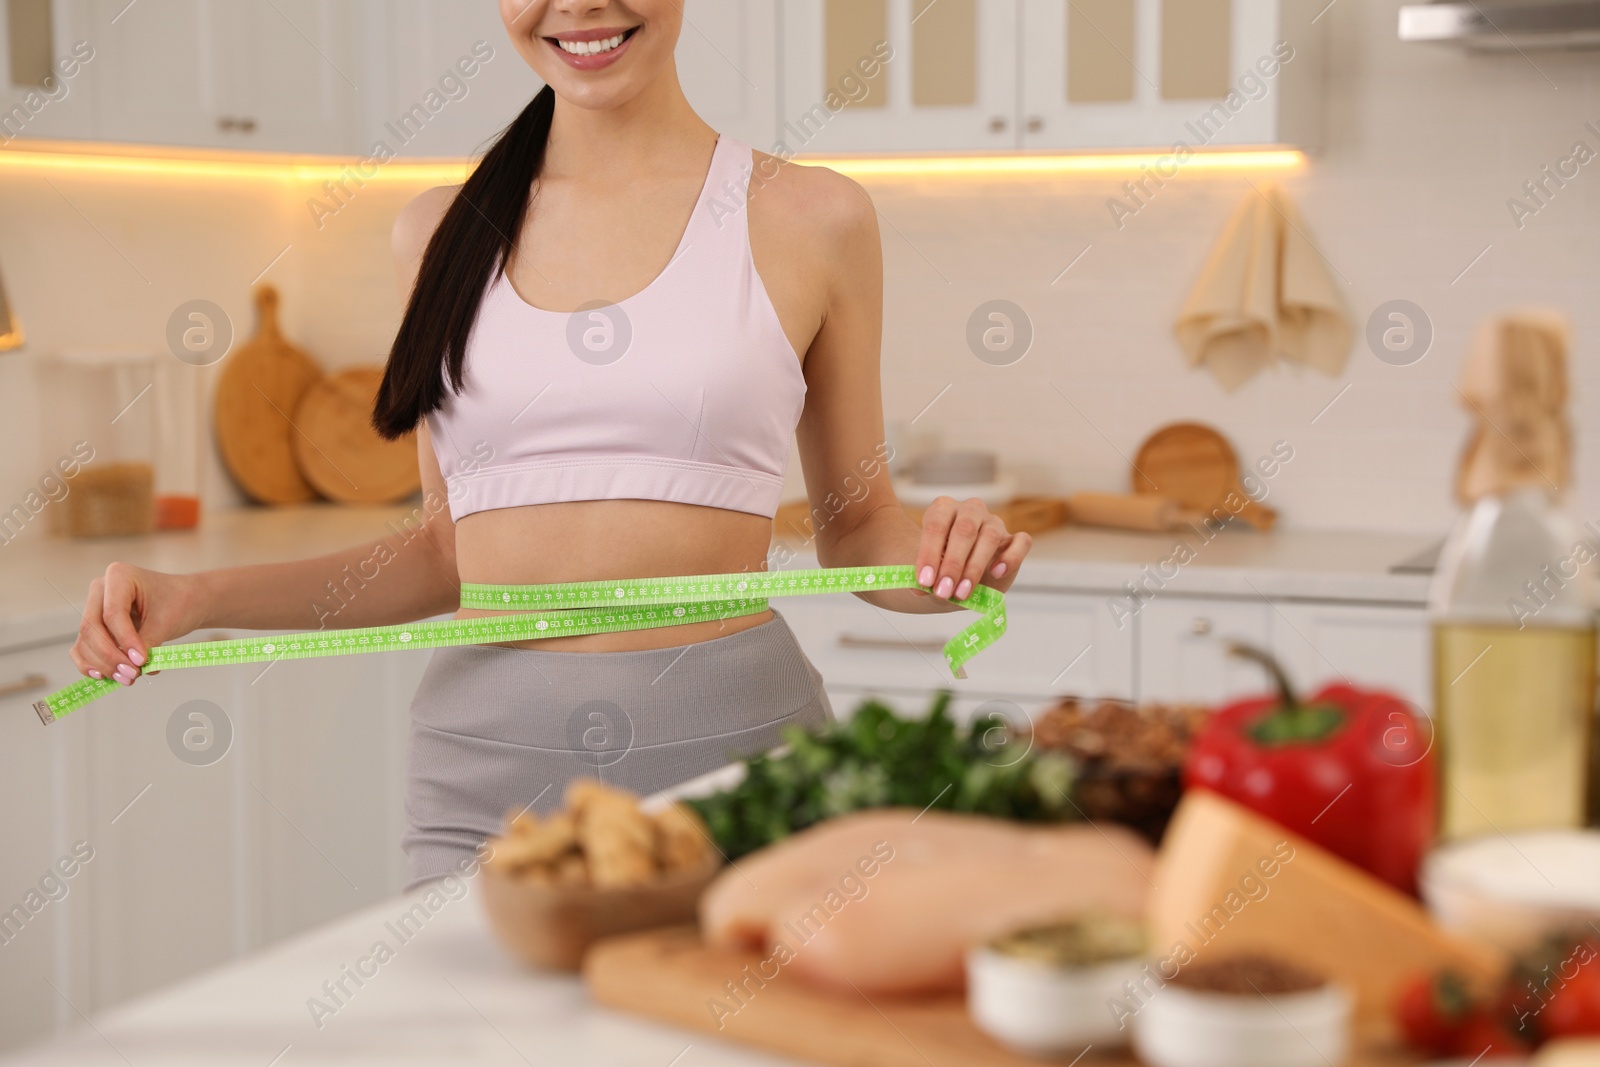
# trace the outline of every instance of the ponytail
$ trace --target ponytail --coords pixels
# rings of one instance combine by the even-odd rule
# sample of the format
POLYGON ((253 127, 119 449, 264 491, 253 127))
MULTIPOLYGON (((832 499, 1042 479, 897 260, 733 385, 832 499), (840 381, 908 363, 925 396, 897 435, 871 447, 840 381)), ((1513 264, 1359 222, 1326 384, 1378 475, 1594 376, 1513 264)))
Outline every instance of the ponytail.
POLYGON ((440 408, 444 400, 444 376, 447 371, 453 392, 462 391, 466 348, 483 294, 493 272, 504 269, 526 213, 532 185, 541 170, 554 111, 555 93, 546 85, 493 144, 452 201, 426 247, 402 323, 393 342, 372 417, 373 426, 383 437, 393 440, 415 429, 424 416, 440 408))

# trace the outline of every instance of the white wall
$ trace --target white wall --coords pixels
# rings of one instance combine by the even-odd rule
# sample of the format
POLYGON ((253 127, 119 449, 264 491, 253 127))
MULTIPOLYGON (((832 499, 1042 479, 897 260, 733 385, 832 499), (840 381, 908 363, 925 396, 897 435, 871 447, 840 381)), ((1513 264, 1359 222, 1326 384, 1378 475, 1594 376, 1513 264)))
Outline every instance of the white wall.
MULTIPOLYGON (((1184 172, 1118 232, 1104 203, 1126 177, 870 183, 882 216, 887 271, 884 370, 889 418, 909 420, 948 384, 953 388, 916 423, 950 445, 994 448, 1036 489, 1122 488, 1128 459, 1147 432, 1172 419, 1199 418, 1223 428, 1247 463, 1283 438, 1297 454, 1274 484, 1272 501, 1292 526, 1441 532, 1454 513, 1447 491, 1466 424, 1451 387, 1471 328, 1491 310, 1533 301, 1563 307, 1575 324, 1573 415, 1578 426, 1577 506, 1586 519, 1600 515, 1600 443, 1587 431, 1600 368, 1600 162, 1591 164, 1519 232, 1505 201, 1580 138, 1599 150, 1600 80, 1595 53, 1534 52, 1491 57, 1395 41, 1396 1, 1338 0, 1325 14, 1330 36, 1327 146, 1305 171, 1284 180, 1345 289, 1359 341, 1343 379, 1270 372, 1228 396, 1206 374, 1187 371, 1171 336, 1171 320, 1230 211, 1249 187, 1242 177, 1184 172), (1382 365, 1359 340, 1368 313, 1389 298, 1412 299, 1427 311, 1437 332, 1431 353, 1410 368, 1382 365), (1038 331, 1032 353, 1009 369, 986 366, 967 351, 963 329, 973 307, 999 296, 1026 308, 1038 331), (1049 283, 1087 244, 1089 251, 1053 288, 1049 283), (1311 420, 1348 384, 1349 390, 1312 425, 1311 420)), ((267 276, 283 289, 290 333, 330 367, 381 360, 399 316, 386 240, 390 220, 411 189, 372 186, 318 232, 303 204, 307 190, 263 184, 52 178, 0 170, 0 263, 36 349, 106 344, 159 346, 167 315, 182 300, 206 296, 249 323, 248 282, 287 244, 291 249, 267 276)), ((0 499, 13 500, 36 474, 15 425, 0 429, 0 499)), ((32 404, 18 375, 0 356, 0 383, 13 410, 32 404)))

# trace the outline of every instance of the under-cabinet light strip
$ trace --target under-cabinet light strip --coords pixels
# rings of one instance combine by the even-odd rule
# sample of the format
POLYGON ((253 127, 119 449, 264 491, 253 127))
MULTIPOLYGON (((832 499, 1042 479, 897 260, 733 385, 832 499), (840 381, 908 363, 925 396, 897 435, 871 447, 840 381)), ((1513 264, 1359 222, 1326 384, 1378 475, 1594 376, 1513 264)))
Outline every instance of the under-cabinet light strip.
MULTIPOLYGON (((222 153, 193 155, 95 152, 11 147, 0 150, 0 169, 70 173, 140 175, 155 178, 222 178, 310 183, 332 182, 429 185, 458 183, 470 172, 472 160, 376 160, 279 157, 264 154, 222 153)), ((1135 173, 1146 167, 1166 178, 1180 171, 1264 171, 1296 169, 1304 165, 1307 157, 1297 149, 1195 151, 1181 158, 1169 150, 1047 154, 798 156, 794 162, 829 167, 854 178, 966 178, 1027 177, 1135 173)))

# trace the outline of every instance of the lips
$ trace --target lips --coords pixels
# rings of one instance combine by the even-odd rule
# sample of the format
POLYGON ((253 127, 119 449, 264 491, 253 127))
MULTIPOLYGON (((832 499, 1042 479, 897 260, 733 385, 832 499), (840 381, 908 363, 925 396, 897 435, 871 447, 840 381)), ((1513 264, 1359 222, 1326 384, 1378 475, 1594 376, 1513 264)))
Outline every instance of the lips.
POLYGON ((555 52, 571 67, 582 70, 595 70, 604 68, 617 61, 627 50, 629 44, 640 28, 636 26, 625 28, 602 28, 590 30, 568 31, 545 38, 555 52))

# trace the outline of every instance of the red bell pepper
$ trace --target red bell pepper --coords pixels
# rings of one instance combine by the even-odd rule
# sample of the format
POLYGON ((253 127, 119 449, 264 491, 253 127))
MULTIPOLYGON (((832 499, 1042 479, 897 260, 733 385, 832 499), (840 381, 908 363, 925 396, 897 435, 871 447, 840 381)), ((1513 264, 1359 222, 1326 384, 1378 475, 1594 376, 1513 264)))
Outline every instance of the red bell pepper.
POLYGON ((1413 714, 1408 704, 1394 695, 1341 684, 1328 685, 1303 702, 1297 697, 1281 667, 1267 653, 1236 643, 1228 651, 1258 661, 1272 674, 1278 694, 1240 701, 1214 711, 1193 741, 1184 769, 1185 786, 1211 789, 1307 838, 1405 892, 1415 895, 1418 866, 1434 835, 1437 818, 1431 724, 1413 714))

